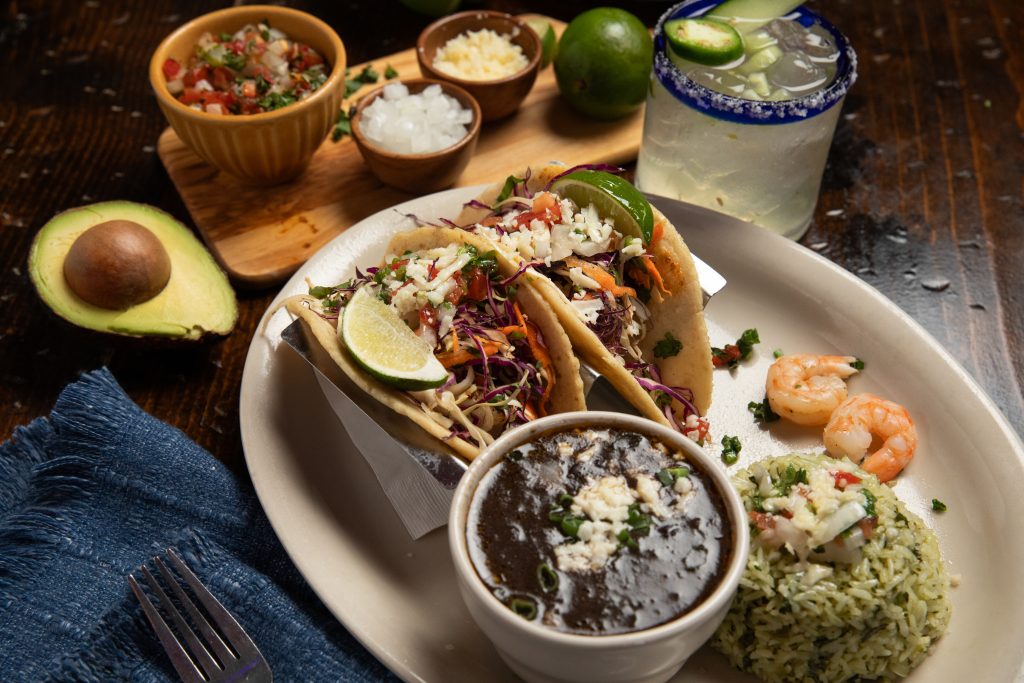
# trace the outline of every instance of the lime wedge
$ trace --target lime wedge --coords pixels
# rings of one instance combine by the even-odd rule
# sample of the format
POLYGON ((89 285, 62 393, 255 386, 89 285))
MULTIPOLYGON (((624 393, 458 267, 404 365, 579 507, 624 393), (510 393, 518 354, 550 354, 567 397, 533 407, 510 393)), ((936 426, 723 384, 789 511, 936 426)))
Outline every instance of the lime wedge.
POLYGON ((559 178, 552 183, 550 190, 561 197, 570 199, 582 208, 592 203, 601 217, 613 219, 615 228, 619 233, 641 238, 644 244, 649 244, 653 234, 654 220, 652 208, 642 193, 627 181, 618 176, 602 171, 580 170, 559 178))
POLYGON ((776 18, 787 15, 802 4, 805 0, 727 0, 721 4, 711 9, 704 17, 708 19, 715 19, 726 22, 734 26, 740 34, 744 35, 757 29, 776 18))
POLYGON ((670 49, 679 56, 696 63, 709 66, 720 66, 735 61, 741 57, 744 51, 743 40, 735 28, 729 24, 722 21, 700 18, 695 19, 677 19, 666 22, 664 30, 670 49))
POLYGON ((544 69, 553 61, 557 45, 557 39, 552 25, 548 19, 538 16, 527 18, 525 23, 537 34, 540 39, 542 47, 542 52, 540 64, 540 69, 544 69))
POLYGON ((378 298, 371 286, 364 286, 357 290, 345 308, 339 329, 340 340, 357 363, 377 379, 404 390, 416 391, 440 386, 447 380, 448 372, 434 356, 431 346, 419 337, 408 327, 395 310, 378 298))

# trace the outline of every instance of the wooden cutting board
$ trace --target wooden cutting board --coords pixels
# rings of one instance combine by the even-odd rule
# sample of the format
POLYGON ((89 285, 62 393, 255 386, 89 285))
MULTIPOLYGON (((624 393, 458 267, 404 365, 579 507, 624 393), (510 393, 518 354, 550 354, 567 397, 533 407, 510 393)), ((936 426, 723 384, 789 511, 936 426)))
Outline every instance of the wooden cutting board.
MULTIPOLYGON (((293 182, 269 188, 250 188, 199 159, 169 127, 159 136, 158 153, 208 247, 237 286, 252 288, 278 285, 327 242, 366 216, 416 196, 384 185, 372 175, 349 136, 336 143, 328 138, 315 154, 307 171, 293 182)), ((560 97, 551 66, 539 73, 536 84, 518 112, 505 120, 484 124, 476 152, 456 186, 495 182, 524 167, 556 160, 571 164, 594 163, 626 163, 636 158, 642 133, 642 111, 615 122, 593 121, 573 112, 560 97)), ((421 76, 413 48, 369 62, 381 75, 390 64, 403 79, 421 76)), ((366 86, 345 103, 346 108, 373 87, 366 86)), ((552 19, 559 36, 566 25, 552 19)), ((351 66, 354 75, 366 65, 351 66)))

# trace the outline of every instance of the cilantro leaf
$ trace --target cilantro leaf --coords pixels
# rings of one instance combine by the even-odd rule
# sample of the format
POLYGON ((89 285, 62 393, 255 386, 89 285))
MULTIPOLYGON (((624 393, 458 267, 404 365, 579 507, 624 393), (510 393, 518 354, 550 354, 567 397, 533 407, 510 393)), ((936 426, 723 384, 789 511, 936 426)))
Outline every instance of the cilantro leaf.
POLYGON ((778 415, 773 411, 767 398, 760 402, 749 402, 747 408, 753 415, 755 422, 762 424, 776 421, 780 419, 778 415))
POLYGON ((395 78, 399 75, 397 70, 391 65, 387 64, 384 74, 385 79, 390 80, 395 78))
POLYGON ((938 499, 934 498, 932 500, 932 509, 937 512, 943 512, 947 511, 947 505, 938 499))
POLYGON ((722 367, 735 368, 741 360, 747 360, 752 352, 754 345, 760 343, 758 332, 756 328, 751 328, 744 331, 734 344, 727 344, 724 348, 712 347, 712 359, 714 367, 722 367))
POLYGON ((345 135, 351 135, 351 123, 348 115, 344 109, 340 109, 334 126, 331 133, 331 138, 333 142, 337 142, 345 135))
POLYGON ((850 366, 859 371, 864 370, 865 366, 864 361, 858 358, 851 362, 850 366))
POLYGON ((674 337, 670 332, 666 332, 664 338, 656 343, 654 347, 654 354, 656 358, 666 358, 676 356, 683 349, 683 343, 674 337))

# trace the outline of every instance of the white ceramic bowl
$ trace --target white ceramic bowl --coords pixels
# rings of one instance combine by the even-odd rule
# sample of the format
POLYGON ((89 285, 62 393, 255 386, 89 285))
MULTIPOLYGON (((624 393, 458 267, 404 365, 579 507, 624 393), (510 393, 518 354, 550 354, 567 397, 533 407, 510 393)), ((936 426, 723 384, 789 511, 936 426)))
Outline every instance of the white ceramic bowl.
POLYGON ((726 614, 747 561, 749 546, 748 516, 723 467, 690 440, 669 429, 644 418, 609 412, 574 412, 545 417, 509 431, 482 452, 467 470, 457 488, 449 519, 449 541, 460 592, 473 618, 514 672, 530 683, 660 683, 671 678, 700 646, 709 639, 726 614), (563 633, 520 618, 494 597, 476 573, 467 548, 466 525, 471 500, 483 475, 511 450, 541 435, 577 427, 613 428, 643 433, 679 450, 708 476, 720 492, 732 531, 732 552, 718 586, 704 601, 684 615, 659 626, 625 634, 591 636, 563 633))

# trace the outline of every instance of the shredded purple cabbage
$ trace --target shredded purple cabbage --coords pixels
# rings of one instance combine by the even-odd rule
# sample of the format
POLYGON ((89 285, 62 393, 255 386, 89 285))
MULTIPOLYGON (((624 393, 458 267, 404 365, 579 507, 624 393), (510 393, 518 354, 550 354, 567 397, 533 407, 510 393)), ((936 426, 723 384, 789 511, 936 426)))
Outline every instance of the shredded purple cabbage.
POLYGON ((616 175, 620 175, 626 172, 624 168, 612 165, 599 163, 597 164, 585 164, 574 166, 552 178, 544 188, 544 191, 548 191, 554 182, 560 178, 577 171, 586 170, 602 171, 616 175))

